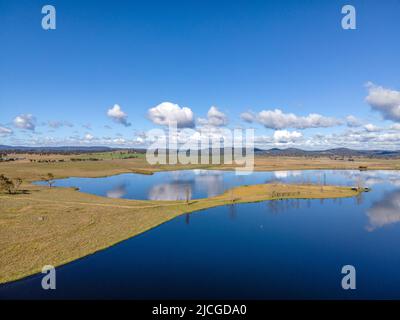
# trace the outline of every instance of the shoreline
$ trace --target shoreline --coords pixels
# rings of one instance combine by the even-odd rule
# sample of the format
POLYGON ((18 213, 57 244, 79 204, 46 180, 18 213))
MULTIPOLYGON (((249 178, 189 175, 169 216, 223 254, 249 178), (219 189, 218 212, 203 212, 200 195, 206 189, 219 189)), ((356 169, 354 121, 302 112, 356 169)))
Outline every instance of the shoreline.
POLYGON ((215 207, 226 205, 285 199, 320 199, 354 197, 358 195, 363 191, 355 191, 348 187, 311 185, 279 184, 263 184, 236 187, 228 190, 222 194, 214 197, 190 200, 187 204, 184 200, 176 201, 165 201, 113 199, 91 195, 69 188, 55 187, 51 188, 34 186, 29 194, 7 196, 3 194, 0 197, 7 206, 12 202, 17 206, 18 212, 24 212, 29 219, 19 227, 15 226, 13 230, 14 234, 25 235, 36 231, 37 235, 32 239, 34 243, 32 248, 25 240, 18 237, 0 249, 3 262, 0 265, 1 272, 0 285, 20 280, 40 272, 43 265, 48 264, 58 267, 108 248, 150 230, 179 216, 215 207), (76 214, 65 218, 67 212, 80 211, 79 215, 90 215, 94 221, 108 215, 107 223, 90 223, 91 232, 85 230, 85 223, 81 223, 78 229, 82 229, 80 233, 75 230, 72 231, 76 239, 72 240, 65 236, 65 227, 70 234, 71 222, 75 222, 76 214), (47 228, 57 228, 63 230, 53 238, 44 239, 45 244, 39 239, 47 237, 35 228, 42 228, 43 221, 48 224, 47 228), (52 210, 47 215, 43 215, 43 210, 52 205, 52 210), (26 205, 18 206, 19 201, 30 203, 26 212, 26 205), (42 219, 32 222, 32 215, 42 219), (49 242, 54 245, 57 250, 48 247, 49 242), (2 264, 9 259, 10 265, 2 264), (124 214, 125 219, 120 218, 120 214, 124 214), (63 216, 63 220, 58 220, 59 216, 63 216), (132 223, 132 228, 125 227, 132 223), (25 233, 21 232, 20 228, 25 229, 25 233), (32 257, 36 257, 36 261, 32 261, 32 257), (65 207, 70 208, 65 213, 65 207), (109 228, 117 230, 110 232, 109 228), (106 233, 109 237, 102 237, 106 233), (61 200, 48 200, 57 198, 61 200), (272 192, 277 192, 275 197, 272 192), (75 199, 80 201, 70 201, 75 199))

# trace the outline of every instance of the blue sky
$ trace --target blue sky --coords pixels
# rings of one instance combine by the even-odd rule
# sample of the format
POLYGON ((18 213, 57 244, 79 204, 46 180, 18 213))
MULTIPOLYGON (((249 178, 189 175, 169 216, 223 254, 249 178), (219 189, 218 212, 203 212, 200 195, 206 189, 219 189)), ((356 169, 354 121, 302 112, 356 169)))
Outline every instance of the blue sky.
POLYGON ((223 127, 255 127, 260 147, 301 147, 309 149, 335 147, 399 149, 400 133, 400 0, 374 1, 193 1, 42 1, 0 0, 0 132, 0 144, 23 145, 55 145, 76 144, 126 146, 139 146, 148 129, 165 126, 165 119, 175 119, 192 128, 207 127, 214 132, 223 127), (344 30, 341 26, 341 9, 346 3, 356 7, 357 30, 344 30), (56 8, 57 30, 43 30, 41 26, 43 4, 51 4, 56 8), (354 115, 350 122, 345 118, 354 115))

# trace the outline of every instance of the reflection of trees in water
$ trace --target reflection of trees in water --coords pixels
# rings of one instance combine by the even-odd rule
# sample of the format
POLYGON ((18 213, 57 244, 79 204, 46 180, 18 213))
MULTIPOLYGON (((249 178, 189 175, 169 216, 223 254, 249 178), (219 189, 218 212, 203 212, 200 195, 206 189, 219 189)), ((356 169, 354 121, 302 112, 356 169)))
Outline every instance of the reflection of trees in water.
POLYGON ((185 216, 185 222, 188 226, 190 223, 190 213, 186 213, 185 216))
POLYGON ((236 206, 235 204, 231 204, 229 205, 228 206, 229 213, 229 217, 232 221, 233 220, 235 219, 237 215, 237 211, 236 206))
POLYGON ((273 214, 277 214, 282 211, 279 206, 280 206, 280 201, 278 200, 271 200, 266 202, 269 209, 273 214))
POLYGON ((342 205, 342 198, 330 198, 334 204, 338 205, 342 205))
POLYGON ((370 209, 366 212, 369 219, 369 225, 365 228, 369 231, 372 231, 383 226, 399 222, 400 220, 400 189, 391 192, 385 193, 382 199, 373 203, 370 209))
POLYGON ((359 193, 356 197, 355 200, 357 205, 359 205, 363 204, 364 200, 363 193, 359 193))
POLYGON ((278 214, 286 212, 290 210, 291 209, 299 209, 301 208, 300 201, 299 199, 286 199, 282 200, 272 200, 266 201, 266 204, 270 212, 274 214, 278 214))
MULTIPOLYGON (((283 213, 287 212, 291 209, 296 209, 294 210, 305 208, 310 209, 313 203, 319 202, 320 206, 324 205, 326 201, 332 201, 336 205, 342 205, 342 198, 329 198, 325 199, 291 199, 269 200, 265 202, 270 212, 274 214, 283 213)), ((361 205, 363 200, 362 195, 358 200, 361 205)))

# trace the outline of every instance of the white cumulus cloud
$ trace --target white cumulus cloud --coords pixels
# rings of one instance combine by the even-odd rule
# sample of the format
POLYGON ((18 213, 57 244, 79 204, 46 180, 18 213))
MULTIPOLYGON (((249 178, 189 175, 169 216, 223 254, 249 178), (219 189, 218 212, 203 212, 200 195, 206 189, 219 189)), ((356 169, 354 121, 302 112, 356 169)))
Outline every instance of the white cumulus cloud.
POLYGON ((127 115, 121 108, 118 104, 115 104, 114 106, 107 111, 107 115, 114 121, 125 126, 129 126, 132 125, 128 122, 127 118, 128 116, 127 115))
POLYGON ((9 128, 1 126, 0 127, 0 136, 4 136, 11 135, 13 132, 13 130, 9 128))
POLYGON ((381 130, 379 127, 373 124, 369 123, 368 125, 367 123, 364 127, 366 131, 371 132, 377 132, 381 130))
POLYGON ((54 120, 56 121, 49 121, 47 122, 48 126, 54 129, 57 129, 63 127, 74 127, 72 126, 74 125, 67 121, 60 121, 54 120))
POLYGON ((255 115, 251 112, 244 112, 243 114, 242 112, 240 116, 242 120, 246 122, 251 123, 254 121, 255 121, 255 115))
POLYGON ((212 106, 209 110, 207 114, 207 119, 199 118, 198 120, 199 124, 204 125, 217 126, 215 127, 222 126, 223 126, 228 124, 228 118, 224 113, 220 111, 214 106, 212 106))
POLYGON ((397 124, 393 124, 390 128, 392 130, 400 130, 400 123, 395 123, 397 124))
POLYGON ((94 136, 89 133, 87 133, 86 135, 85 133, 84 139, 87 140, 93 140, 94 138, 94 136))
POLYGON ((391 120, 396 122, 400 122, 400 91, 393 90, 382 87, 369 82, 367 85, 368 91, 368 95, 366 98, 366 102, 370 105, 373 110, 379 111, 385 120, 391 120))
POLYGON ((175 123, 177 124, 178 128, 182 128, 187 127, 189 128, 194 127, 194 115, 191 109, 186 107, 181 107, 177 104, 169 102, 164 102, 148 110, 148 118, 154 123, 160 125, 167 125, 175 123))
POLYGON ((346 118, 346 123, 348 127, 358 127, 362 126, 362 121, 357 118, 356 117, 352 115, 348 115, 346 118))
POLYGON ((34 116, 30 114, 23 114, 16 117, 15 118, 13 122, 15 127, 22 129, 34 131, 35 129, 36 124, 36 120, 34 116))
POLYGON ((279 109, 272 110, 264 110, 254 115, 250 113, 242 113, 241 118, 247 122, 251 122, 256 121, 263 125, 267 128, 276 129, 288 129, 286 128, 303 129, 312 128, 331 127, 336 126, 341 124, 340 120, 334 118, 326 117, 314 113, 307 116, 298 116, 292 113, 284 113, 279 109))
POLYGON ((285 143, 289 142, 293 142, 301 138, 302 138, 302 134, 299 132, 295 131, 291 132, 286 130, 276 130, 274 133, 273 137, 276 142, 285 143))

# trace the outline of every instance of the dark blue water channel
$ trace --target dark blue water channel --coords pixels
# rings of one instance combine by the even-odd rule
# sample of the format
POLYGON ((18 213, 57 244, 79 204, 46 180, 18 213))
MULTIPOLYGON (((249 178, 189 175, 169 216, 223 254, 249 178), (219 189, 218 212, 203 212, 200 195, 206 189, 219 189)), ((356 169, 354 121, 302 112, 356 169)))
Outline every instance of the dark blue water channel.
POLYGON ((192 299, 273 299, 316 298, 375 299, 400 298, 400 171, 304 171, 256 172, 249 176, 236 176, 234 172, 208 171, 193 171, 160 172, 152 176, 132 174, 125 174, 102 178, 73 178, 58 180, 56 186, 78 186, 81 191, 104 196, 141 199, 182 199, 189 189, 192 199, 215 195, 233 186, 277 181, 305 183, 309 182, 345 185, 360 184, 371 187, 371 191, 357 198, 317 200, 282 200, 218 207, 181 216, 154 229, 90 256, 57 268, 57 290, 45 290, 41 289, 41 280, 44 275, 40 274, 15 282, 0 286, 0 299, 21 298, 47 299, 58 298, 90 299, 99 298, 146 299, 152 298, 161 299, 187 298, 192 299), (353 265, 356 270, 356 290, 343 290, 341 284, 342 277, 341 270, 343 265, 353 265))

